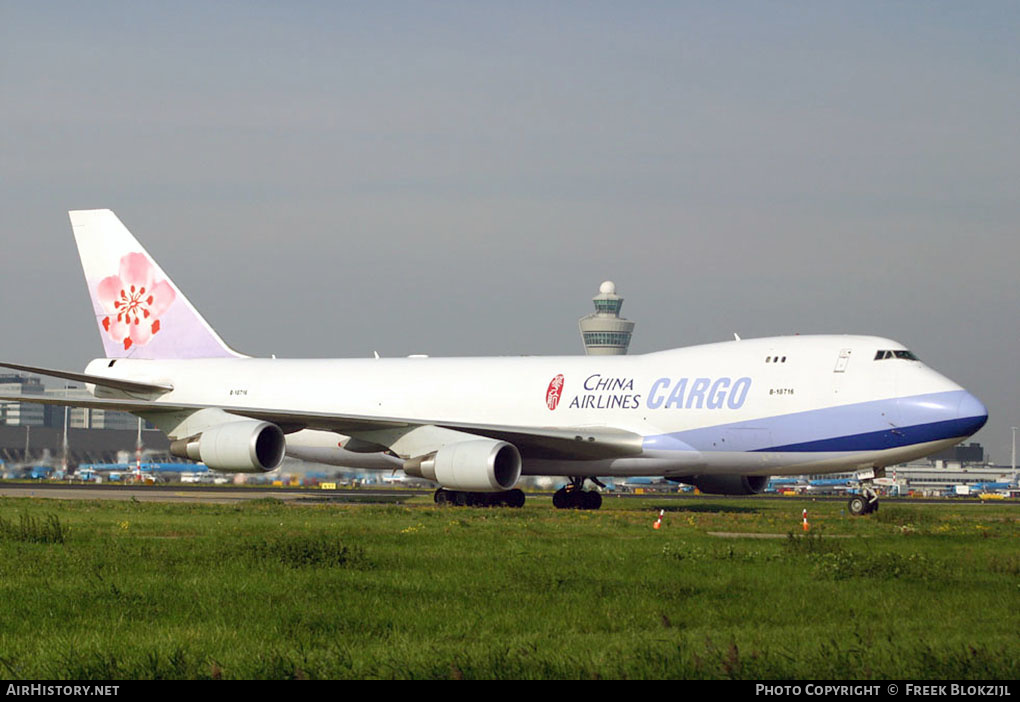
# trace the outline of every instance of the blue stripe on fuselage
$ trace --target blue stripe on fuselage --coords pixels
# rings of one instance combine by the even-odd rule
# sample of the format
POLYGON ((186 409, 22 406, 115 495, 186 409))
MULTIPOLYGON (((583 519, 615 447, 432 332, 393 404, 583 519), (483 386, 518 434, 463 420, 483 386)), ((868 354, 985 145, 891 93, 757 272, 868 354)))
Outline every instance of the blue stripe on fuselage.
POLYGON ((685 445, 700 451, 782 452, 819 452, 881 450, 952 438, 961 438, 974 433, 986 422, 987 414, 977 400, 963 389, 946 392, 852 404, 646 437, 644 447, 669 450, 671 443, 679 447, 685 445), (965 410, 970 416, 961 417, 959 410, 965 410))
POLYGON ((984 424, 986 417, 974 417, 961 419, 950 420, 831 438, 751 450, 758 452, 831 452, 883 450, 947 439, 967 437, 974 433, 984 424))

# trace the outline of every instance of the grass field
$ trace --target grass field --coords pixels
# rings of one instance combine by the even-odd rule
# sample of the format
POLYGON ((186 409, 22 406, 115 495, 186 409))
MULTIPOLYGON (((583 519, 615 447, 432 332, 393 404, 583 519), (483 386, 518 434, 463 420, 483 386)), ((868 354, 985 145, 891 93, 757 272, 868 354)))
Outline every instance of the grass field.
POLYGON ((421 497, 402 505, 295 505, 260 499, 235 506, 0 498, 0 676, 19 679, 249 678, 486 678, 1017 679, 1020 672, 1020 508, 1009 504, 923 506, 885 502, 878 514, 856 519, 845 514, 845 504, 799 500, 669 500, 609 499, 599 512, 556 511, 545 498, 531 498, 524 509, 437 508, 421 497), (667 508, 662 530, 651 529, 660 507, 667 508), (801 510, 808 508, 810 535, 801 532, 801 510))

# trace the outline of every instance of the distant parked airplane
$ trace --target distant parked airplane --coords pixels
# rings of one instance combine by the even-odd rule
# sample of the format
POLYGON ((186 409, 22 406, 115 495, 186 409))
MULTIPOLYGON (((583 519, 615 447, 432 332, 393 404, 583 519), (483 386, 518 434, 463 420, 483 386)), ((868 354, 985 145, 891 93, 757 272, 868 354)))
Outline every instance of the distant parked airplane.
POLYGON ((708 493, 749 494, 763 491, 771 475, 836 472, 898 464, 947 448, 972 435, 986 423, 987 410, 975 396, 927 366, 898 342, 871 336, 793 336, 742 340, 629 356, 311 360, 255 359, 230 349, 110 210, 71 211, 70 217, 106 355, 79 373, 12 364, 5 366, 87 383, 91 398, 5 396, 0 399, 135 412, 171 437, 172 452, 220 471, 255 472, 276 469, 285 455, 348 466, 402 470, 442 485, 435 495, 437 503, 523 505, 524 495, 516 486, 522 475, 567 475, 572 481, 556 495, 556 506, 598 508, 602 499, 581 489, 586 478, 656 476, 691 484, 708 493))
POLYGON ((159 476, 164 477, 168 475, 178 476, 184 473, 198 473, 207 472, 208 468, 202 464, 186 463, 153 462, 148 461, 137 464, 133 462, 79 464, 74 475, 87 480, 97 475, 105 475, 116 474, 121 476, 126 475, 159 476))

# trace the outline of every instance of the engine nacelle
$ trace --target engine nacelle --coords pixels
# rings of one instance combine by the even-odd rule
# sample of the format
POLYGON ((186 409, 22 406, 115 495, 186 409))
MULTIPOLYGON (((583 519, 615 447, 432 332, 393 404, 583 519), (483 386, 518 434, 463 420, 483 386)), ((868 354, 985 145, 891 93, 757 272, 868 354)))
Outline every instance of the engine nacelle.
POLYGON ((506 442, 488 439, 477 439, 445 445, 432 456, 411 460, 405 463, 404 470, 408 475, 428 479, 455 490, 479 492, 498 492, 512 489, 519 479, 522 471, 522 459, 516 447, 506 442))
POLYGON ((268 422, 252 420, 241 420, 212 427, 195 436, 172 442, 170 448, 172 455, 201 461, 211 469, 227 472, 265 472, 273 470, 281 464, 285 453, 286 443, 283 431, 277 426, 268 422))
POLYGON ((702 493, 728 495, 751 495, 760 493, 768 486, 769 476, 723 475, 700 475, 680 479, 680 482, 691 484, 698 488, 702 493))

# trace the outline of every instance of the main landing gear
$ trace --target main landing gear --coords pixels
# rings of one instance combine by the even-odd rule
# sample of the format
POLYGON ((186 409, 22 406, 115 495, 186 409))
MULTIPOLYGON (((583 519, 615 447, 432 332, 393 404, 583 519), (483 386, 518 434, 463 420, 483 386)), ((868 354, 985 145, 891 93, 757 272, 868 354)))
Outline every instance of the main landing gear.
MULTIPOLYGON (((585 478, 571 478, 571 482, 556 492, 553 496, 553 505, 558 509, 598 510, 602 504, 602 498, 599 492, 582 490, 585 478)), ((594 482, 603 487, 595 478, 590 478, 594 482)))
POLYGON ((879 473, 884 474, 884 469, 871 469, 864 471, 860 471, 856 475, 860 485, 860 494, 852 496, 848 503, 849 513, 855 516, 861 516, 878 511, 879 507, 878 495, 873 486, 873 482, 876 477, 882 477, 879 473))
POLYGON ((434 501, 437 505, 474 506, 503 506, 515 508, 523 507, 525 503, 525 494, 518 489, 502 492, 490 493, 457 491, 439 487, 434 494, 434 501))

